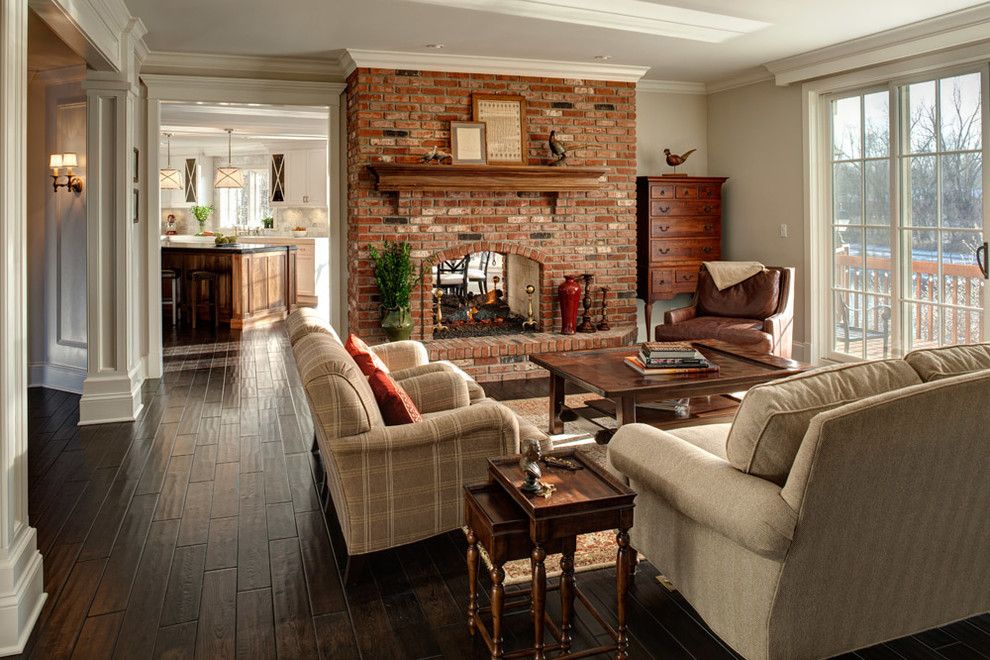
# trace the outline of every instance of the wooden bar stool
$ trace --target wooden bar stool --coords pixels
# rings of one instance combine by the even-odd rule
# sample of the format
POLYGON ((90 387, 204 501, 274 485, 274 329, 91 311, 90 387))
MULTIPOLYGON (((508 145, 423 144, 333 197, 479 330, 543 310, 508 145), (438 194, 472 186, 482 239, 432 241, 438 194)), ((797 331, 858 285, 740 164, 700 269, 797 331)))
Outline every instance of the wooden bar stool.
POLYGON ((190 297, 191 308, 192 328, 196 329, 199 308, 204 305, 208 306, 215 330, 219 325, 218 294, 218 274, 211 271, 196 270, 192 272, 190 276, 192 283, 190 297), (206 282, 209 296, 207 301, 203 302, 199 301, 200 287, 201 282, 206 282))
POLYGON ((162 300, 162 306, 171 305, 172 326, 176 326, 180 318, 182 301, 181 298, 181 272, 177 269, 163 269, 161 272, 162 281, 170 283, 170 298, 162 300))

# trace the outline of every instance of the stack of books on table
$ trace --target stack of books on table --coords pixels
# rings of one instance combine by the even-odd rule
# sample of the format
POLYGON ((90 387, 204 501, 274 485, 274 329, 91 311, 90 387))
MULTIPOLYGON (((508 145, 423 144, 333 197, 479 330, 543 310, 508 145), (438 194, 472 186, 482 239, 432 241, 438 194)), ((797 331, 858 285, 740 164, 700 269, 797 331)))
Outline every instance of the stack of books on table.
POLYGON ((718 372, 719 367, 708 360, 688 342, 647 342, 642 345, 638 355, 625 357, 626 364, 637 371, 645 375, 690 374, 718 372))

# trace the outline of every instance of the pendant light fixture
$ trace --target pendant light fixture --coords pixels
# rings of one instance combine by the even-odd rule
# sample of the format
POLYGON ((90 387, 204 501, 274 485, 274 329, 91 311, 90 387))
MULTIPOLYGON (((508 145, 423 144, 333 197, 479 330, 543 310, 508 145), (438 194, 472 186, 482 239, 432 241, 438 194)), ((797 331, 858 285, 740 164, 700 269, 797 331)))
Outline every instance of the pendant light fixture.
POLYGON ((160 170, 160 188, 172 190, 183 189, 182 173, 178 170, 171 167, 171 162, 170 141, 172 136, 172 133, 166 133, 167 145, 167 167, 160 170))
POLYGON ((228 128, 224 130, 228 133, 228 162, 226 167, 221 167, 217 168, 215 178, 214 187, 218 189, 225 188, 231 188, 236 189, 243 188, 243 174, 240 168, 233 167, 231 161, 231 136, 233 129, 228 128))

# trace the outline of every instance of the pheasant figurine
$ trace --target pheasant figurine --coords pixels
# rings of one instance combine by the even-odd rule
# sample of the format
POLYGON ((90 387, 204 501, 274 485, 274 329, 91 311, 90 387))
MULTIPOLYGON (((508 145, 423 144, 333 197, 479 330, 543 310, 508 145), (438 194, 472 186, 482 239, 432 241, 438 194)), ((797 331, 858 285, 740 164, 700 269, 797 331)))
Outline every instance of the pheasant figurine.
POLYGON ((448 158, 450 158, 450 154, 441 151, 437 146, 433 146, 431 150, 422 156, 421 161, 424 163, 439 163, 448 158))
POLYGON ((550 152, 556 158, 550 165, 560 165, 564 163, 569 153, 578 150, 588 148, 591 144, 574 144, 559 141, 556 137, 556 130, 551 130, 549 137, 548 144, 550 152))
POLYGON ((666 158, 666 163, 670 166, 674 168, 675 172, 677 167, 685 163, 692 153, 696 152, 696 149, 691 149, 683 154, 680 155, 672 153, 669 148, 664 148, 663 152, 666 158))

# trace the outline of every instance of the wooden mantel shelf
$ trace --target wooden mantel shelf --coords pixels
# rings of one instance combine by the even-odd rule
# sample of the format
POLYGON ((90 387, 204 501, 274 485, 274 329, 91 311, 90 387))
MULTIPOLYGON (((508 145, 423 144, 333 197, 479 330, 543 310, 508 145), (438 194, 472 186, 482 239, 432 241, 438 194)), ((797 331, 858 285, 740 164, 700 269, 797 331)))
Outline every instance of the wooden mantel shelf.
POLYGON ((378 191, 403 192, 425 190, 471 191, 551 192, 595 190, 602 185, 600 178, 608 172, 608 168, 596 167, 548 166, 451 165, 443 165, 396 163, 379 163, 367 165, 377 179, 378 191))

